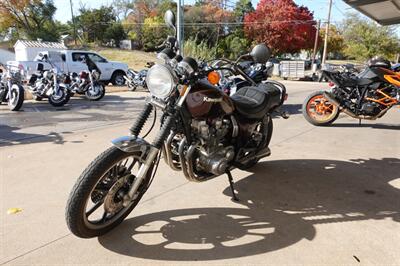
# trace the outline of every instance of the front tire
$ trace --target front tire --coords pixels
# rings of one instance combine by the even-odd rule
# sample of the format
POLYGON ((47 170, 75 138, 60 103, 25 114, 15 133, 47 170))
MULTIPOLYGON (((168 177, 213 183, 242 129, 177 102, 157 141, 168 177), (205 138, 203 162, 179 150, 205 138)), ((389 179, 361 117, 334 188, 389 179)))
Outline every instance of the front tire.
POLYGON ((324 97, 324 91, 318 91, 309 95, 305 100, 302 106, 302 111, 303 115, 308 122, 316 126, 328 126, 332 124, 338 117, 340 113, 339 108, 324 97))
POLYGON ((136 176, 133 174, 142 164, 140 152, 134 153, 127 153, 122 151, 115 147, 111 147, 101 154, 86 168, 77 181, 72 190, 67 203, 66 210, 66 222, 71 232, 75 235, 82 238, 89 238, 102 235, 113 229, 123 221, 136 206, 146 191, 150 182, 153 167, 150 167, 147 176, 139 187, 138 191, 134 200, 128 206, 124 207, 121 204, 122 198, 126 193, 136 176), (91 222, 90 217, 94 214, 102 218, 91 222), (95 212, 102 208, 103 216, 95 212), (87 208, 89 203, 94 204, 88 211, 87 208), (111 208, 116 213, 106 212, 111 208), (95 207, 95 211, 91 210, 95 207))
POLYGON ((17 111, 22 107, 24 100, 24 89, 21 85, 13 84, 10 89, 10 99, 8 99, 8 105, 10 110, 13 111, 17 111))
POLYGON ((90 83, 86 86, 85 91, 85 96, 91 101, 98 101, 102 99, 104 97, 105 93, 105 89, 104 85, 98 82, 94 82, 93 87, 90 83))
POLYGON ((56 95, 54 91, 49 97, 48 100, 51 105, 55 107, 59 107, 63 106, 69 101, 71 96, 67 89, 65 88, 60 88, 58 94, 56 95))

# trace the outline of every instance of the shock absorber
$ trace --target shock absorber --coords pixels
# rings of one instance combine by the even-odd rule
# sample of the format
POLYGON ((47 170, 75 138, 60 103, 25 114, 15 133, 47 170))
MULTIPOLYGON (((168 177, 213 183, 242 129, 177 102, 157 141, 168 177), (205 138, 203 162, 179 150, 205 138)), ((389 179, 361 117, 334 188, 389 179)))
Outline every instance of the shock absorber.
POLYGON ((162 145, 163 145, 164 141, 168 136, 173 125, 174 119, 172 116, 167 116, 167 117, 164 121, 159 133, 155 139, 152 144, 152 146, 156 147, 157 149, 161 149, 162 145))
POLYGON ((135 136, 139 136, 140 133, 145 123, 150 115, 152 110, 153 110, 153 106, 149 103, 146 103, 144 108, 141 112, 136 120, 130 129, 132 135, 135 136))

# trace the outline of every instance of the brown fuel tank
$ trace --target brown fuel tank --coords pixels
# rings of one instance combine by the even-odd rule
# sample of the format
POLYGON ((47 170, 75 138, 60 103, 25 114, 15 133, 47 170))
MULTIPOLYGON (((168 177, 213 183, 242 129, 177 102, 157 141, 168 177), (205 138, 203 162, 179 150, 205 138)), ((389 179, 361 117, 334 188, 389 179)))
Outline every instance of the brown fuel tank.
POLYGON ((234 105, 230 97, 221 91, 216 87, 204 80, 201 80, 192 86, 191 90, 186 99, 186 103, 187 107, 193 118, 199 119, 200 118, 215 118, 219 117, 233 113, 234 109, 234 105))

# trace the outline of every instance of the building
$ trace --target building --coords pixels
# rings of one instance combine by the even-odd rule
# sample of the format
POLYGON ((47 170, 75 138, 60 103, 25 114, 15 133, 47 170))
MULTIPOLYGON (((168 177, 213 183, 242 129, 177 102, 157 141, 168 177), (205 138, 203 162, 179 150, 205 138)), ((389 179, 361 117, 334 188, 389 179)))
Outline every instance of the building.
POLYGON ((4 49, 1 49, 0 47, 0 64, 1 62, 4 66, 7 62, 8 61, 13 61, 15 58, 15 54, 12 52, 8 50, 4 49))
POLYGON ((69 49, 62 43, 51 42, 29 41, 23 40, 19 40, 15 43, 14 47, 15 53, 15 60, 18 61, 33 61, 36 56, 39 52, 46 51, 59 51, 69 49))

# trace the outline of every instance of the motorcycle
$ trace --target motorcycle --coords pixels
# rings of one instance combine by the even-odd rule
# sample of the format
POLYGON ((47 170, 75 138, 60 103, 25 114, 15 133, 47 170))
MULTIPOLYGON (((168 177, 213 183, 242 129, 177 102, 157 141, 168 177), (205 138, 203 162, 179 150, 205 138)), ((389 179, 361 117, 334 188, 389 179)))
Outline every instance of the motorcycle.
POLYGON ((338 117, 341 112, 359 120, 361 124, 361 119, 374 120, 380 118, 385 115, 387 111, 400 102, 400 74, 391 70, 391 66, 389 62, 380 58, 376 58, 369 61, 367 68, 357 75, 350 75, 347 73, 324 71, 322 73, 329 81, 330 91, 317 91, 308 96, 304 102, 302 108, 303 115, 307 121, 316 126, 327 126, 332 124, 338 117))
POLYGON ((10 66, 5 66, 0 63, 0 66, 6 70, 6 73, 0 68, 0 103, 7 102, 10 110, 13 111, 18 111, 22 107, 24 100, 24 89, 22 85, 22 76, 19 70, 17 71, 13 71, 10 66))
MULTIPOLYGON (((261 64, 250 62, 246 62, 244 63, 240 63, 240 66, 244 71, 254 82, 258 84, 267 81, 270 76, 271 76, 271 72, 273 68, 273 64, 268 62, 265 64, 261 64)), ((236 76, 228 70, 221 70, 217 72, 220 76, 220 81, 218 85, 223 91, 229 95, 233 95, 238 90, 243 87, 252 85, 247 81, 242 78, 236 76)), ((214 60, 210 62, 211 67, 219 66, 223 68, 227 66, 226 62, 219 60, 214 60)))
POLYGON ((71 83, 69 87, 71 96, 76 93, 79 94, 84 94, 88 100, 93 101, 97 101, 101 100, 104 96, 106 91, 104 85, 100 82, 99 82, 101 74, 100 71, 93 61, 89 64, 87 60, 91 60, 84 58, 81 60, 88 65, 89 71, 81 71, 78 76, 77 72, 70 75, 71 83))
POLYGON ((48 70, 44 70, 44 65, 40 61, 37 65, 37 72, 31 76, 28 82, 28 89, 32 95, 34 100, 40 101, 44 98, 48 98, 48 101, 52 106, 59 107, 64 105, 70 100, 69 85, 71 82, 69 75, 62 73, 56 65, 55 65, 49 60, 47 55, 38 55, 41 56, 41 61, 49 63, 53 69, 48 70))
MULTIPOLYGON (((244 87, 231 97, 222 92, 219 88, 213 85, 218 83, 217 72, 220 68, 202 70, 195 59, 186 57, 177 63, 177 57, 169 47, 159 53, 159 58, 165 58, 164 64, 155 64, 148 72, 146 81, 150 92, 144 108, 131 128, 131 135, 113 140, 113 146, 97 157, 84 171, 75 184, 69 197, 66 209, 66 222, 71 232, 78 237, 87 238, 103 235, 121 223, 136 206, 153 181, 161 158, 174 170, 181 171, 188 180, 196 182, 203 182, 224 174, 228 176, 233 198, 238 201, 234 189, 234 183, 230 170, 234 168, 247 169, 255 165, 260 159, 270 155, 269 145, 272 135, 272 124, 271 113, 285 102, 286 89, 283 85, 263 84, 257 85, 240 67, 238 63, 244 58, 250 57, 257 63, 265 64, 270 56, 270 50, 263 44, 254 47, 250 53, 239 57, 235 62, 226 60, 231 66, 229 70, 247 80, 252 86, 244 87), (150 143, 146 138, 155 125, 156 113, 150 130, 140 138, 141 129, 155 109, 162 109, 161 126, 155 139, 150 143)), ((166 24, 175 30, 175 16, 171 11, 167 11, 165 17, 166 24)))
POLYGON ((128 75, 124 76, 128 86, 129 91, 135 91, 138 87, 142 87, 143 88, 147 91, 146 78, 149 67, 150 69, 154 64, 154 62, 147 62, 146 65, 146 69, 143 69, 139 71, 136 71, 132 69, 128 69, 127 74, 128 75))

